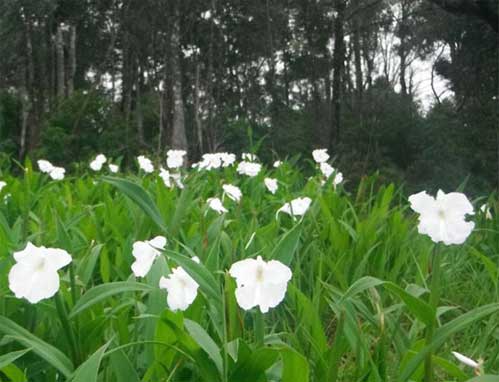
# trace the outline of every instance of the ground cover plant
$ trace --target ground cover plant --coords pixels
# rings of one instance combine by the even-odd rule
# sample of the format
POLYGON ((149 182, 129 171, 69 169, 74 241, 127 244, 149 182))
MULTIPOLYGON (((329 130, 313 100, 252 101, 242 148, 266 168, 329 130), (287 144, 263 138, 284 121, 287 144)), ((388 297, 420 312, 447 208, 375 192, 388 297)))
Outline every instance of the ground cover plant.
POLYGON ((365 178, 355 187, 348 187, 348 176, 334 169, 326 150, 316 150, 310 158, 263 164, 254 154, 246 154, 238 161, 232 153, 206 154, 200 162, 186 168, 183 151, 170 151, 167 157, 155 164, 145 156, 138 157, 136 169, 126 172, 103 155, 99 155, 83 170, 72 172, 46 161, 24 163, 20 176, 4 170, 0 175, 0 380, 5 381, 263 381, 499 381, 499 228, 493 196, 471 201, 462 193, 422 192, 409 197, 399 185, 381 183, 376 176, 365 178))

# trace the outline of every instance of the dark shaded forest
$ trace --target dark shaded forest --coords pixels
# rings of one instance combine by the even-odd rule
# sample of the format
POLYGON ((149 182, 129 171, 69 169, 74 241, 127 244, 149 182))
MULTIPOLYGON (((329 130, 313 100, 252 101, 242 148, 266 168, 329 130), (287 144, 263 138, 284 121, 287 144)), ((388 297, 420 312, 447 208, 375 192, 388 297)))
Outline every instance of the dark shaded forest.
POLYGON ((190 161, 196 161, 202 153, 220 151, 242 152, 253 148, 264 161, 301 154, 306 158, 314 147, 328 147, 337 166, 351 182, 378 170, 383 178, 404 182, 411 188, 432 188, 434 184, 451 191, 467 180, 467 191, 481 195, 499 187, 499 33, 499 2, 495 0, 72 0, 0 0, 0 150, 3 154, 2 167, 15 160, 42 157, 63 165, 88 160, 100 151, 125 163, 141 152, 163 157, 168 148, 188 149, 190 161), (430 96, 432 102, 422 103, 422 95, 430 96), (418 82, 422 74, 427 79, 423 86, 418 82))

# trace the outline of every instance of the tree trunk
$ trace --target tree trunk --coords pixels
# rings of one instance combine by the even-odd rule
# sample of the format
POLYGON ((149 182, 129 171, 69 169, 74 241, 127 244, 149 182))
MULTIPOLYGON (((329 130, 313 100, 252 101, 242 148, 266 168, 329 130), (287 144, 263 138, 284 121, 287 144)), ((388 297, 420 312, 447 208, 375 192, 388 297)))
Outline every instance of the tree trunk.
POLYGON ((138 78, 136 88, 136 117, 138 140, 140 145, 145 147, 144 123, 144 119, 142 107, 142 92, 144 85, 144 76, 142 68, 139 64, 138 67, 138 78))
POLYGON ((201 119, 200 112, 200 63, 198 62, 196 66, 195 90, 194 108, 196 127, 197 127, 198 143, 199 155, 202 155, 204 153, 203 148, 204 147, 203 142, 203 132, 201 119))
POLYGON ((361 22, 360 24, 357 14, 354 19, 353 43, 355 71, 356 87, 357 100, 359 105, 361 104, 363 93, 363 80, 362 63, 362 59, 360 41, 360 34, 361 22))
POLYGON ((57 68, 57 96, 59 100, 63 99, 65 95, 65 76, 64 53, 64 45, 63 32, 63 28, 60 23, 57 28, 56 37, 56 46, 57 68))
POLYGON ((341 124, 341 98, 342 80, 344 68, 345 51, 344 30, 344 20, 346 5, 346 0, 335 0, 335 9, 337 13, 334 26, 334 42, 333 65, 332 101, 333 103, 333 115, 330 139, 330 148, 333 150, 340 140, 341 124))
POLYGON ((406 80, 407 58, 408 53, 407 50, 407 40, 408 28, 407 23, 408 11, 407 7, 408 7, 406 0, 401 2, 401 19, 398 26, 398 36, 400 40, 400 44, 398 49, 398 53, 400 61, 399 81, 401 88, 401 93, 404 97, 408 95, 407 83, 406 80))
POLYGON ((76 26, 71 25, 70 29, 69 50, 69 61, 68 70, 67 89, 67 93, 68 97, 72 96, 74 89, 74 81, 76 70, 76 26))
POLYGON ((185 126, 184 106, 182 92, 182 74, 180 64, 180 19, 179 4, 177 1, 174 8, 170 40, 172 85, 173 107, 173 116, 172 139, 171 144, 173 149, 178 149, 187 150, 188 147, 185 126))

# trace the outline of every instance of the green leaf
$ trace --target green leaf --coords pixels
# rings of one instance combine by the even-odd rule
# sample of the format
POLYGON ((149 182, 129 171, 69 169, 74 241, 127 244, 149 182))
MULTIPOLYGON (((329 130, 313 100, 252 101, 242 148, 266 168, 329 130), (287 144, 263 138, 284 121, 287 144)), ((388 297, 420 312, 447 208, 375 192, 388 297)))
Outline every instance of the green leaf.
POLYGON ((435 319, 435 312, 425 301, 409 293, 394 283, 381 280, 373 277, 367 276, 356 281, 347 291, 342 298, 343 301, 356 295, 368 289, 381 285, 386 289, 401 299, 410 312, 422 322, 426 324, 435 319))
POLYGON ((289 347, 283 347, 280 351, 283 362, 282 382, 309 382, 309 365, 307 359, 302 355, 293 349, 289 347))
POLYGON ((104 176, 101 180, 116 187, 139 206, 163 231, 167 232, 165 223, 157 206, 143 187, 131 181, 125 179, 114 177, 104 176))
POLYGON ((98 375, 99 367, 105 352, 110 343, 109 341, 108 343, 99 348, 96 352, 92 354, 89 358, 76 369, 71 379, 70 378, 71 382, 96 382, 98 375))
POLYGON ((152 286, 143 283, 133 282, 126 281, 128 282, 115 282, 99 285, 86 292, 78 301, 73 308, 69 315, 70 320, 92 306, 111 296, 122 293, 129 292, 148 292, 154 289, 152 286))
POLYGON ((479 376, 468 380, 465 382, 498 382, 499 380, 499 375, 482 375, 484 376, 479 376))
POLYGON ((197 323, 191 320, 185 319, 184 324, 186 328, 190 335, 196 342, 208 355, 214 362, 217 368, 222 375, 223 372, 223 361, 220 352, 220 350, 216 344, 206 331, 197 323))
POLYGON ((21 357, 28 352, 32 350, 33 349, 29 348, 27 349, 21 350, 8 353, 4 355, 0 356, 0 369, 1 369, 9 365, 19 358, 21 357))
POLYGON ((140 382, 140 378, 137 373, 130 360, 123 350, 113 351, 109 356, 111 365, 113 369, 118 382, 140 382))
POLYGON ((271 254, 271 258, 279 261, 288 266, 290 265, 293 259, 295 253, 298 247, 301 234, 301 224, 299 223, 290 230, 283 235, 274 249, 271 254))
POLYGON ((49 363, 67 377, 73 372, 74 367, 70 359, 63 353, 61 351, 32 334, 14 322, 4 316, 0 316, 0 331, 9 336, 10 336, 23 345, 32 349, 32 351, 49 363))
POLYGON ((265 348, 260 348, 243 357, 241 348, 247 352, 251 351, 244 344, 240 343, 239 348, 238 360, 232 373, 229 378, 229 381, 240 382, 254 382, 265 381, 265 371, 269 369, 275 363, 278 358, 279 354, 275 349, 264 347, 265 348))
POLYGON ((474 322, 479 320, 499 310, 499 303, 494 303, 477 308, 458 317, 439 328, 435 332, 432 342, 426 346, 411 359, 404 368, 399 376, 398 381, 401 382, 409 380, 412 375, 430 352, 433 352, 441 346, 450 336, 466 327, 474 322))

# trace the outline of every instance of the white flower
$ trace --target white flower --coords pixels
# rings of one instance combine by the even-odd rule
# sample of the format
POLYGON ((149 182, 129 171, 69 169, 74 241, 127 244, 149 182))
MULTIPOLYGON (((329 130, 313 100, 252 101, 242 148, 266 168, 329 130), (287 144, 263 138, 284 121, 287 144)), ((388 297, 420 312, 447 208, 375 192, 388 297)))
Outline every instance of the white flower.
POLYGON ((139 166, 143 171, 147 173, 151 173, 154 171, 154 167, 151 161, 151 160, 146 157, 141 155, 142 156, 138 156, 137 158, 139 165, 139 166))
POLYGON ((335 188, 338 184, 339 184, 343 182, 343 174, 341 172, 337 172, 335 175, 335 178, 334 178, 332 183, 335 188))
POLYGON ((233 264, 229 271, 230 275, 236 279, 237 288, 235 294, 238 305, 246 311, 258 305, 261 312, 264 313, 268 312, 269 308, 274 308, 284 299, 287 288, 287 284, 292 277, 292 273, 289 267, 278 261, 274 260, 266 262, 259 256, 255 259, 247 259, 239 261, 233 264))
POLYGON ((24 298, 33 304, 45 299, 52 297, 59 289, 60 281, 57 271, 67 265, 72 261, 71 257, 65 250, 54 248, 36 247, 29 241, 24 250, 17 252, 13 254, 16 263, 11 269, 8 277, 10 290, 14 293, 17 298, 24 298))
POLYGON ((221 214, 229 211, 223 206, 223 205, 220 199, 218 198, 208 198, 207 201, 208 206, 213 210, 221 214))
MULTIPOLYGON (((167 303, 170 309, 174 311, 178 310, 185 311, 194 301, 197 295, 198 284, 182 267, 173 268, 167 278, 161 277, 159 284, 159 288, 167 290, 167 303)), ((199 259, 193 256, 192 260, 199 263, 199 259)))
POLYGON ((292 216, 300 216, 304 215, 310 206, 311 202, 311 199, 307 197, 302 197, 304 198, 297 198, 293 200, 289 203, 285 203, 277 212, 277 213, 282 212, 284 212, 292 216))
POLYGON ((267 189, 273 194, 275 194, 278 188, 278 186, 277 179, 271 178, 265 178, 264 181, 264 183, 267 189))
POLYGON ((198 168, 198 170, 204 169, 208 170, 220 168, 222 165, 222 161, 221 156, 216 153, 207 153, 202 156, 202 160, 199 162, 192 165, 193 168, 198 168))
POLYGON ((247 153, 242 153, 242 157, 243 161, 256 161, 258 159, 256 155, 255 154, 247 153))
POLYGON ((484 214, 486 219, 488 220, 492 220, 493 217, 492 216, 490 207, 486 204, 484 204, 480 207, 480 211, 484 214))
POLYGON ((320 169, 323 175, 327 178, 329 178, 335 171, 335 169, 330 165, 326 162, 322 162, 321 164, 320 162, 320 169))
POLYGON ((257 176, 261 169, 261 165, 257 163, 242 161, 244 162, 240 162, 237 168, 237 172, 240 174, 245 175, 252 177, 257 176))
POLYGON ((436 199, 429 195, 424 191, 410 196, 409 201, 413 210, 420 214, 418 229, 419 233, 429 235, 432 240, 437 243, 442 242, 447 245, 454 244, 462 244, 471 233, 474 227, 474 223, 465 221, 466 215, 474 215, 473 207, 464 194, 455 192, 446 194, 439 189, 436 199))
POLYGON ((52 171, 49 174, 50 177, 54 180, 60 180, 64 179, 65 173, 65 169, 61 167, 53 167, 52 171))
POLYGON ((278 168, 282 165, 282 161, 278 160, 274 162, 273 165, 274 168, 278 168))
POLYGON ((238 187, 228 184, 224 184, 222 187, 224 191, 230 199, 235 200, 233 201, 239 202, 242 196, 242 192, 241 191, 238 187))
POLYGON ((170 168, 177 168, 182 167, 184 160, 184 156, 188 153, 184 150, 169 150, 167 153, 167 166, 170 168))
MULTIPOLYGON (((334 168, 326 162, 322 162, 321 164, 320 162, 320 169, 322 173, 326 179, 330 177, 331 175, 335 174, 332 183, 335 188, 339 184, 343 182, 343 173, 339 172, 334 168)), ((324 181, 321 183, 323 184, 326 182, 324 181)))
POLYGON ((150 270, 152 266, 155 259, 159 256, 166 245, 167 241, 165 237, 161 236, 157 236, 152 239, 147 241, 138 241, 133 244, 133 249, 132 253, 136 260, 132 265, 131 268, 133 272, 136 277, 145 277, 150 270))
POLYGON ((480 366, 479 362, 474 361, 474 360, 463 355, 457 352, 455 352, 453 351, 452 353, 457 360, 465 365, 475 369, 479 368, 480 366))
POLYGON ((119 166, 115 164, 109 164, 108 166, 109 170, 113 173, 117 173, 119 170, 119 166))
POLYGON ((160 173, 159 175, 162 179, 166 187, 171 188, 173 185, 171 181, 173 178, 173 180, 180 189, 184 189, 184 186, 181 179, 181 174, 179 173, 171 173, 167 170, 163 168, 160 168, 160 173))
POLYGON ((5 181, 0 181, 0 192, 7 184, 5 181))
POLYGON ((107 158, 102 154, 100 154, 96 156, 96 157, 90 164, 90 168, 94 171, 99 171, 101 170, 103 165, 107 160, 107 158))
POLYGON ((235 163, 236 159, 236 155, 232 153, 228 153, 224 152, 225 153, 221 153, 217 154, 219 155, 222 162, 222 166, 225 167, 227 167, 235 163))
POLYGON ((325 149, 315 149, 317 150, 313 150, 312 154, 314 159, 317 163, 321 163, 326 162, 329 158, 330 157, 328 153, 326 152, 329 150, 325 149))
POLYGON ((172 186, 172 184, 170 180, 170 172, 162 167, 161 166, 159 176, 161 177, 166 187, 171 188, 172 186))
POLYGON ((184 187, 184 185, 181 178, 181 174, 179 173, 171 173, 170 176, 174 181, 179 189, 183 189, 184 187))
POLYGON ((49 161, 45 160, 41 159, 43 160, 38 160, 37 163, 39 168, 42 173, 50 173, 53 169, 54 167, 49 161))

